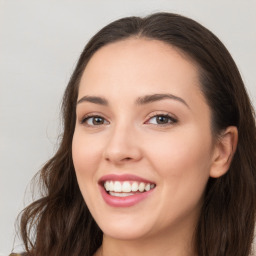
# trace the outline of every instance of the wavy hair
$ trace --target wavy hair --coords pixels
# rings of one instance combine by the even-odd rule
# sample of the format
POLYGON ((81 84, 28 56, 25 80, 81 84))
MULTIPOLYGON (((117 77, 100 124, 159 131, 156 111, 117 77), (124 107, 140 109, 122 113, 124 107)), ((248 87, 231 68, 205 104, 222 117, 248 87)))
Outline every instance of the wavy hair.
POLYGON ((238 146, 229 170, 226 174, 219 178, 209 178, 205 192, 204 201, 199 219, 194 233, 195 249, 198 256, 249 256, 251 251, 254 230, 256 203, 255 183, 256 179, 256 132, 254 111, 237 67, 229 52, 215 35, 196 21, 180 15, 168 13, 156 13, 144 18, 136 17, 128 17, 113 22, 102 29, 88 42, 79 59, 76 67, 67 86, 63 99, 62 108, 64 130, 59 147, 56 153, 45 165, 39 173, 39 181, 44 190, 44 195, 24 209, 20 218, 20 231, 27 255, 32 256, 90 256, 101 246, 103 233, 93 219, 79 190, 72 159, 71 147, 76 117, 76 104, 80 79, 89 60, 97 50, 108 44, 131 37, 144 38, 159 40, 177 48, 197 63, 201 89, 211 110, 212 134, 217 137, 223 129, 229 126, 237 126, 239 135, 238 146))

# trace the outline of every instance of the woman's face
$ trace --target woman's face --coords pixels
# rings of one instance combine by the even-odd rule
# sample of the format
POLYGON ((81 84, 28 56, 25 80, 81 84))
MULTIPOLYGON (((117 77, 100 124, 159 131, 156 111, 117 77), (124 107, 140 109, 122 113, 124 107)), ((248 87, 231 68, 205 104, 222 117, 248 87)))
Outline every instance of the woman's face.
POLYGON ((180 232, 187 232, 195 226, 202 202, 202 198, 212 165, 213 152, 214 148, 210 125, 210 110, 200 89, 197 67, 176 49, 160 41, 134 38, 121 41, 107 45, 96 52, 88 63, 81 80, 78 97, 77 110, 77 118, 72 147, 74 165, 80 189, 87 205, 92 215, 106 236, 121 239, 137 239, 156 235, 180 232))

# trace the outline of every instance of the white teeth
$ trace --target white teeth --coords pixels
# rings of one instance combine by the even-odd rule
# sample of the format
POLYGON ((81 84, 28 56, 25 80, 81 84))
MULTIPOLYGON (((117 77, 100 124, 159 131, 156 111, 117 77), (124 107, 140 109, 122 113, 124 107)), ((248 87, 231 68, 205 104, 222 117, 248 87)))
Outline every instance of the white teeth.
POLYGON ((147 191, 151 190, 150 189, 150 184, 148 184, 150 183, 146 184, 145 189, 147 191))
POLYGON ((109 184, 109 191, 114 191, 114 185, 113 181, 110 181, 109 184))
POLYGON ((105 190, 107 191, 111 190, 109 188, 109 182, 108 181, 104 183, 105 190))
POLYGON ((125 197, 130 196, 135 194, 132 193, 121 193, 109 192, 110 195, 120 197, 125 197))
POLYGON ((122 185, 122 192, 131 192, 131 184, 127 181, 125 181, 122 185))
POLYGON ((119 181, 115 181, 117 182, 114 182, 114 192, 122 192, 122 185, 119 181))
POLYGON ((139 191, 138 190, 139 187, 138 182, 133 182, 131 188, 133 192, 139 191))
POLYGON ((155 186, 155 184, 153 184, 141 182, 140 183, 136 181, 126 181, 122 182, 118 181, 108 181, 104 182, 104 187, 106 191, 110 192, 114 192, 118 193, 122 192, 122 194, 127 194, 131 195, 132 193, 129 192, 141 192, 148 191, 154 188, 155 186))
POLYGON ((139 191, 142 192, 144 191, 145 187, 145 183, 141 182, 139 185, 139 191))

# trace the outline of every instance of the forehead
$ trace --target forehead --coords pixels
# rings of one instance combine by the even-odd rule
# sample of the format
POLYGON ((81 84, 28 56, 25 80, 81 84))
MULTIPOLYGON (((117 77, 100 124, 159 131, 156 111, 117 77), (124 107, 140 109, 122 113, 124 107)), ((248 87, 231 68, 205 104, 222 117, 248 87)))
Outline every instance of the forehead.
POLYGON ((131 91, 141 93, 157 93, 166 92, 179 94, 181 89, 183 92, 191 93, 191 90, 199 90, 198 68, 186 55, 176 48, 166 43, 156 40, 144 38, 130 38, 124 40, 109 44, 99 49, 92 57, 85 68, 80 84, 79 94, 98 93, 103 90, 106 92, 113 90, 125 92, 131 91))

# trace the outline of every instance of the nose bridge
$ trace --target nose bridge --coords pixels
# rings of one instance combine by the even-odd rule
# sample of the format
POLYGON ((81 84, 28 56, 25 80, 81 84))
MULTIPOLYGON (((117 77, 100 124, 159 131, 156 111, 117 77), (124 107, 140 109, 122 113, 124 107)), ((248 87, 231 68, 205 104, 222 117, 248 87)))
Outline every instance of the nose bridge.
POLYGON ((140 147, 138 141, 139 137, 138 136, 138 131, 133 123, 128 121, 126 118, 121 118, 111 127, 107 144, 105 150, 105 158, 109 161, 115 162, 117 163, 127 161, 134 161, 139 160, 141 156, 141 152, 140 147))

